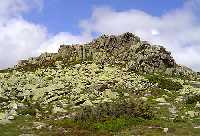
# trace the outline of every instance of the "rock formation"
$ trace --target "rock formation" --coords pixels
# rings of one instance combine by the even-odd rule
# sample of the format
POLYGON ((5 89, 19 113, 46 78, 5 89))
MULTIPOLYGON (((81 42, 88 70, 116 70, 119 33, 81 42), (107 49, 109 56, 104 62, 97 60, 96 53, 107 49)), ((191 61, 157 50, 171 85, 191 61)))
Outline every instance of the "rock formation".
POLYGON ((54 66, 56 61, 62 61, 63 64, 68 65, 74 64, 81 63, 85 61, 92 61, 97 64, 104 65, 110 64, 111 65, 119 65, 131 70, 138 72, 147 73, 164 73, 168 75, 195 76, 196 73, 189 69, 183 66, 177 65, 170 52, 166 50, 163 46, 156 45, 152 45, 146 41, 141 41, 139 37, 131 33, 128 32, 118 36, 110 35, 112 36, 103 35, 96 39, 91 42, 81 45, 61 45, 57 53, 45 53, 35 58, 31 58, 27 60, 20 61, 15 67, 17 69, 32 69, 40 67, 54 66))

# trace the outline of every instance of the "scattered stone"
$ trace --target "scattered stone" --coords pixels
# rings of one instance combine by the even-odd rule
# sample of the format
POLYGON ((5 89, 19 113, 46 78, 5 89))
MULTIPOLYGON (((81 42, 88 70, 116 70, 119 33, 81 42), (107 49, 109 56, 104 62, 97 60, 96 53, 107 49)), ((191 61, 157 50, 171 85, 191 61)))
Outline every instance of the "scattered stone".
POLYGON ((152 129, 162 129, 162 127, 160 126, 155 126, 157 125, 153 126, 150 126, 147 128, 152 129))
POLYGON ((162 103, 166 103, 166 102, 165 98, 158 98, 154 100, 157 102, 162 103))
POLYGON ((163 128, 163 132, 166 133, 168 133, 169 128, 168 130, 168 128, 163 128))
POLYGON ((62 112, 63 113, 68 111, 64 109, 56 106, 54 106, 54 109, 53 107, 52 111, 54 114, 57 113, 62 112))
POLYGON ((195 106, 195 108, 200 108, 200 103, 198 101, 195 106))
POLYGON ((171 104, 166 102, 164 103, 158 103, 159 106, 170 106, 171 104))
POLYGON ((196 126, 193 128, 200 129, 200 126, 196 126))
POLYGON ((124 96, 127 97, 130 95, 128 93, 124 93, 124 96))
POLYGON ((170 113, 175 114, 177 113, 176 107, 174 106, 168 108, 170 113))
POLYGON ((13 116, 8 116, 8 120, 14 120, 16 118, 13 116))
POLYGON ((82 105, 83 106, 93 106, 92 102, 90 100, 86 100, 82 105))
POLYGON ((146 97, 141 97, 139 98, 143 101, 147 101, 149 99, 146 97))
POLYGON ((46 124, 41 122, 33 122, 33 128, 37 129, 41 129, 46 127, 46 124))
POLYGON ((38 135, 30 134, 22 134, 20 135, 18 136, 36 136, 38 135))

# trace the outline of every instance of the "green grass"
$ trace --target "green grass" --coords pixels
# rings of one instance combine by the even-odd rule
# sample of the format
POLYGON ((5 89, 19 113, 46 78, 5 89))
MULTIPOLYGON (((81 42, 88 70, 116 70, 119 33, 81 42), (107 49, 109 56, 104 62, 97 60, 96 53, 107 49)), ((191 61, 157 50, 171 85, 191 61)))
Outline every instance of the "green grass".
POLYGON ((145 120, 141 118, 134 118, 122 117, 118 117, 120 118, 111 119, 104 122, 98 122, 93 124, 93 127, 98 130, 102 130, 110 132, 115 132, 119 131, 119 130, 130 126, 131 125, 135 124, 139 124, 143 121, 145 120))
POLYGON ((56 120, 50 119, 36 120, 35 118, 24 116, 22 116, 15 119, 12 123, 4 125, 0 125, 0 135, 5 136, 17 136, 21 134, 34 134, 40 136, 65 136, 69 135, 74 136, 88 136, 92 135, 97 136, 107 136, 118 135, 122 136, 137 135, 153 136, 158 135, 165 135, 172 136, 170 135, 183 136, 191 135, 194 136, 198 136, 200 132, 200 129, 192 127, 200 125, 200 120, 196 119, 192 121, 188 120, 182 121, 177 121, 158 119, 153 119, 147 120, 142 118, 126 117, 110 118, 104 121, 90 122, 92 121, 81 121, 77 122, 69 119, 56 120), (46 127, 38 130, 31 127, 35 121, 43 122, 48 125, 46 127), (163 133, 163 128, 168 128, 169 130, 167 134, 163 133), (51 129, 48 127, 51 126, 51 129))
POLYGON ((33 118, 29 116, 29 117, 22 116, 24 117, 19 117, 17 118, 13 121, 12 122, 5 125, 0 124, 0 135, 3 136, 17 136, 24 133, 27 134, 28 131, 29 134, 33 132, 33 131, 31 127, 33 120, 33 118))

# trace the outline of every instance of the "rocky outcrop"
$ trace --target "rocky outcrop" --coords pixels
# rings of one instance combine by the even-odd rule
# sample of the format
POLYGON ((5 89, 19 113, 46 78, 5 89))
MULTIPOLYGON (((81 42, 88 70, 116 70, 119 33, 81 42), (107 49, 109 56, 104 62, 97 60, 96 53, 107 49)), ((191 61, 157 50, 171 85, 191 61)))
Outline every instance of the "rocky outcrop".
POLYGON ((85 61, 91 61, 97 64, 104 65, 110 64, 111 65, 117 65, 122 66, 130 70, 140 72, 151 73, 155 72, 160 73, 165 73, 169 75, 176 74, 180 75, 188 72, 188 70, 181 67, 177 65, 170 52, 166 50, 163 46, 156 45, 152 45, 146 41, 141 41, 139 37, 131 33, 125 33, 118 36, 110 35, 112 36, 103 35, 96 39, 91 42, 81 45, 61 45, 57 53, 45 53, 36 58, 32 58, 28 60, 22 61, 14 67, 17 69, 31 69, 41 67, 54 66, 56 61, 62 61, 66 65, 81 63, 85 61))
POLYGON ((131 33, 125 33, 125 34, 115 37, 117 36, 108 36, 104 35, 90 43, 93 48, 94 46, 95 50, 95 61, 104 64, 117 64, 125 66, 130 70, 145 72, 152 72, 160 70, 162 71, 166 69, 167 68, 175 67, 175 61, 172 57, 170 53, 165 48, 161 46, 150 45, 149 43, 145 41, 141 41, 139 37, 136 36, 131 33))

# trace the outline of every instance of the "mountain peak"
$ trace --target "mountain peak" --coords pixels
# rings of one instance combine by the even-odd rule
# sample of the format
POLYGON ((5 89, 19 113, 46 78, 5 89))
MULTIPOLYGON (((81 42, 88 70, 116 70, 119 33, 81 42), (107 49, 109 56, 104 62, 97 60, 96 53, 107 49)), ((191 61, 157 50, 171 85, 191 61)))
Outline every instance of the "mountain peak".
POLYGON ((91 61, 94 63, 101 65, 118 65, 124 67, 128 70, 147 73, 164 73, 168 75, 190 75, 190 74, 194 75, 195 72, 188 71, 186 68, 178 66, 175 61, 170 52, 166 50, 163 46, 152 45, 146 41, 142 41, 139 37, 132 33, 128 32, 120 35, 102 35, 90 42, 84 44, 68 45, 61 45, 57 53, 45 53, 37 57, 22 61, 15 66, 16 69, 31 69, 43 67, 44 68, 50 66, 54 66, 56 61, 60 61, 66 65, 71 65, 84 62, 91 61))

